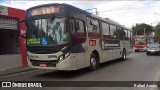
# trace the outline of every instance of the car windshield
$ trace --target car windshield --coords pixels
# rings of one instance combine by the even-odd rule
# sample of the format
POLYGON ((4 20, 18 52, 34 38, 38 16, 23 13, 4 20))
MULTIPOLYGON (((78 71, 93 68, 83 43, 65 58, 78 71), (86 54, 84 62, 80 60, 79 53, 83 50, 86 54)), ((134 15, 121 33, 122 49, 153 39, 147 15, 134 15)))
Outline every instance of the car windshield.
POLYGON ((157 44, 152 44, 148 46, 150 47, 148 48, 158 48, 160 46, 157 44))
POLYGON ((65 44, 69 42, 69 36, 67 30, 66 32, 65 23, 65 19, 64 17, 62 18, 55 18, 43 19, 27 20, 26 25, 27 23, 27 39, 26 43, 29 45, 58 45, 65 44))
POLYGON ((148 42, 148 44, 153 44, 153 42, 148 42))

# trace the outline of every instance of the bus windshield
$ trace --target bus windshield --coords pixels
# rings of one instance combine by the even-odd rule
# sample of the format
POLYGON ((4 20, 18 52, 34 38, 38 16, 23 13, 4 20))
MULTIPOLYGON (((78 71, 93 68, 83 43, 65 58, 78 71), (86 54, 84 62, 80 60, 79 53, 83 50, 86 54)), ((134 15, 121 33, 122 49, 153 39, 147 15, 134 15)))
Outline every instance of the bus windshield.
POLYGON ((135 44, 142 45, 146 44, 145 43, 145 39, 137 38, 135 42, 135 44))
POLYGON ((26 21, 27 29, 27 34, 26 41, 27 39, 26 44, 29 45, 60 45, 69 43, 69 36, 67 31, 65 27, 65 20, 67 20, 63 17, 59 18, 57 17, 53 17, 55 18, 50 19, 52 18, 48 18, 42 19, 44 18, 39 19, 35 19, 29 20, 26 21))

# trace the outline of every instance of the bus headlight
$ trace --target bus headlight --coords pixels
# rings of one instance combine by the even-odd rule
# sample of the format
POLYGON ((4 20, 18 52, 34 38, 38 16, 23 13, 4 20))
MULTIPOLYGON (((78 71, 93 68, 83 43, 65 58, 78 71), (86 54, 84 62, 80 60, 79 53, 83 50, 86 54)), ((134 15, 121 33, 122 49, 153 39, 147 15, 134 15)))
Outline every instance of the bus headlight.
POLYGON ((62 54, 59 58, 59 62, 63 61, 63 56, 62 54))
POLYGON ((67 58, 70 54, 70 52, 69 52, 65 54, 65 58, 67 58))

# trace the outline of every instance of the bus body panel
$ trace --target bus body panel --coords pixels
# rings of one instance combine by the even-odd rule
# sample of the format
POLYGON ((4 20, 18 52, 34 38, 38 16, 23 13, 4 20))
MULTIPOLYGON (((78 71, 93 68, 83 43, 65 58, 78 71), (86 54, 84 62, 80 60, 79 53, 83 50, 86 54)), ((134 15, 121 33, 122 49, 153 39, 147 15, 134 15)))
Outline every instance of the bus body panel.
MULTIPOLYGON (((69 57, 62 61, 57 63, 56 66, 52 67, 50 67, 36 66, 32 65, 29 58, 27 60, 29 64, 30 67, 39 68, 43 69, 47 69, 62 70, 75 70, 83 68, 89 66, 89 65, 88 63, 85 67, 84 60, 86 59, 82 59, 85 58, 82 56, 86 53, 77 53, 79 54, 75 53, 72 53, 69 57)), ((87 59, 85 60, 87 61, 87 59)), ((39 59, 38 61, 40 61, 39 59)))
MULTIPOLYGON (((28 59, 29 66, 36 68, 46 69, 63 70, 75 70, 83 68, 90 66, 90 60, 91 54, 97 52, 97 56, 95 56, 99 59, 99 63, 101 63, 119 58, 123 57, 122 56, 122 53, 125 48, 127 56, 129 54, 133 51, 130 45, 130 40, 122 40, 118 39, 115 41, 119 41, 119 46, 115 47, 105 47, 105 45, 104 41, 107 40, 112 40, 111 38, 107 38, 110 36, 105 36, 104 38, 102 30, 101 21, 102 21, 110 25, 115 25, 117 29, 117 27, 126 28, 112 21, 107 20, 86 12, 70 5, 63 4, 67 11, 65 11, 67 20, 66 22, 67 24, 66 28, 69 33, 71 40, 71 49, 69 52, 69 56, 61 61, 60 56, 65 53, 64 52, 63 49, 61 52, 61 50, 55 53, 51 54, 35 54, 28 51, 28 59), (83 22, 84 24, 85 32, 83 33, 77 33, 77 35, 75 37, 72 32, 73 32, 71 24, 77 25, 76 24, 75 20, 79 20, 83 22), (98 21, 98 28, 100 32, 98 34, 96 33, 94 37, 91 37, 92 33, 90 33, 90 29, 88 25, 88 23, 95 23, 93 22, 95 21, 91 22, 90 18, 98 21), (90 41, 94 41, 95 42, 94 45, 91 45, 90 41), (30 60, 30 59, 34 59, 32 63, 30 60), (54 66, 47 66, 47 64, 50 65, 50 64, 54 66), (85 36, 83 37, 76 37, 78 36, 85 36), (52 57, 53 58, 48 58, 48 57, 52 57), (34 65, 32 64, 37 63, 34 65), (75 23, 70 23, 73 22, 75 23)), ((55 15, 59 15, 57 14, 52 14, 55 15)), ((45 5, 41 5, 44 6, 45 8, 45 5)))

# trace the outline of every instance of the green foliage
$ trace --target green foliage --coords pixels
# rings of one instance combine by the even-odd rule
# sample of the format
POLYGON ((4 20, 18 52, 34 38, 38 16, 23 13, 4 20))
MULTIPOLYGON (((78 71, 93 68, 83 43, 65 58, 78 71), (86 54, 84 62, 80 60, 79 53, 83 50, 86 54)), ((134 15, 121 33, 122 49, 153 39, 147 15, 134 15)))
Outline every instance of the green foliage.
POLYGON ((152 26, 149 25, 144 23, 139 23, 141 24, 135 24, 137 25, 133 26, 132 25, 133 35, 136 35, 137 32, 137 35, 143 35, 144 33, 144 27, 145 29, 145 33, 148 34, 152 33, 154 31, 152 26))
POLYGON ((160 43, 160 23, 156 25, 155 28, 155 41, 160 43))

